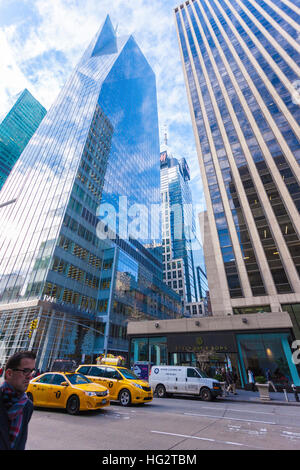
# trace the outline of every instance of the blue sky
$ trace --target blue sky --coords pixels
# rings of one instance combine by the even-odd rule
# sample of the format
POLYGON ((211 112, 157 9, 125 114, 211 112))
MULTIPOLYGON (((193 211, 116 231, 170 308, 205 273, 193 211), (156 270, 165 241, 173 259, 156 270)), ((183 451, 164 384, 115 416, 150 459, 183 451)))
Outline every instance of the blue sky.
POLYGON ((136 40, 156 74, 158 101, 159 123, 161 131, 160 139, 163 143, 164 125, 168 130, 168 142, 174 156, 186 158, 191 170, 191 186, 196 214, 205 207, 195 143, 188 105, 172 9, 177 5, 176 0, 14 0, 0 0, 0 45, 1 53, 0 74, 1 78, 0 95, 0 115, 8 111, 12 97, 26 87, 48 110, 52 104, 76 63, 108 14, 119 35, 133 34, 136 40))

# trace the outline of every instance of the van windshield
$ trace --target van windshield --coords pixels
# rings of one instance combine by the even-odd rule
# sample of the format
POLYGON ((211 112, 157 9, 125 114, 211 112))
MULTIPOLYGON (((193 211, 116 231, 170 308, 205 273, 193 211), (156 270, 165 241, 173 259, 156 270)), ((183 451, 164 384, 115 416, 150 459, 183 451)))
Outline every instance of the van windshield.
POLYGON ((202 370, 198 368, 196 368, 197 371, 202 378, 209 378, 207 374, 202 370))

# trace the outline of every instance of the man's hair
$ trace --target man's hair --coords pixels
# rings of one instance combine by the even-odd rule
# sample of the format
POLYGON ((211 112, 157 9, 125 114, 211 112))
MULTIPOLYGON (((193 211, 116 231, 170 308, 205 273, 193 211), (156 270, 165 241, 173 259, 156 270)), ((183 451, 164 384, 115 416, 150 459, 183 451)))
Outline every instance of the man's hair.
POLYGON ((34 352, 30 351, 21 351, 12 355, 8 360, 5 367, 5 370, 9 369, 13 369, 18 367, 19 366, 22 359, 31 359, 35 360, 36 359, 36 355, 34 352))

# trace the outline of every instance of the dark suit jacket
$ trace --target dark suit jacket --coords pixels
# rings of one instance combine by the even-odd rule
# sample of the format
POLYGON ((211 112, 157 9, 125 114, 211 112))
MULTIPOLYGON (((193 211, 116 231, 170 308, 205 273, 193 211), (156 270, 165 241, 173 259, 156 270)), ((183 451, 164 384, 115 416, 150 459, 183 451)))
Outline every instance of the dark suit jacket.
MULTIPOLYGON (((13 450, 24 450, 26 445, 28 429, 28 424, 31 418, 33 410, 33 406, 32 401, 28 400, 24 407, 23 412, 23 417, 20 432, 17 438, 15 446, 13 450)), ((8 416, 2 400, 2 393, 0 389, 0 450, 11 450, 9 439, 9 425, 8 416)))

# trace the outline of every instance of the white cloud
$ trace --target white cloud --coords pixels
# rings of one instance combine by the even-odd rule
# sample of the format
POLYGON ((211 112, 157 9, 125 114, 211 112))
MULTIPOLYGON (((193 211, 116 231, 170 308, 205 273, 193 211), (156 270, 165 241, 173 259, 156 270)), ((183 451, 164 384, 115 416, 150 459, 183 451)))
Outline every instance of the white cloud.
POLYGON ((14 56, 13 51, 6 37, 4 32, 0 30, 0 47, 1 53, 0 70, 1 82, 2 86, 0 88, 0 115, 6 114, 9 109, 11 105, 11 97, 17 94, 23 89, 28 86, 29 86, 29 82, 26 77, 21 71, 14 56))

